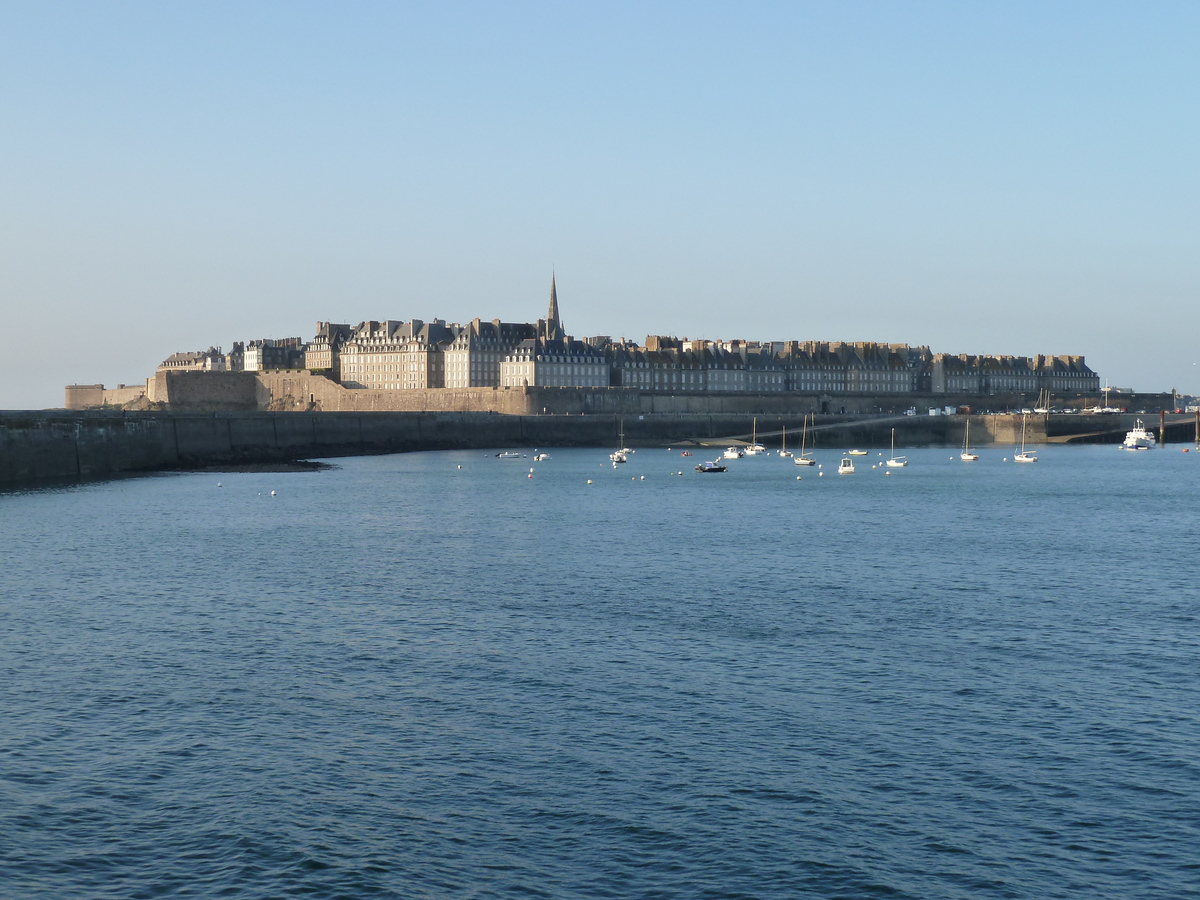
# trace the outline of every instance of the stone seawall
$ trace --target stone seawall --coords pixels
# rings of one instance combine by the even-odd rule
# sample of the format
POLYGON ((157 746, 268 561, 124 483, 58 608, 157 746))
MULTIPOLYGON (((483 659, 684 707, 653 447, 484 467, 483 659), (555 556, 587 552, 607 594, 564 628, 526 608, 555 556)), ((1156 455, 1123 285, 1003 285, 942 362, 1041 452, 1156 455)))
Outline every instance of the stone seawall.
MULTIPOLYGON (((798 447, 803 415, 688 414, 680 413, 621 415, 504 415, 476 412, 232 412, 196 413, 100 411, 0 412, 0 485, 12 486, 41 480, 101 477, 122 473, 245 462, 266 462, 424 450, 520 447, 615 446, 622 426, 629 444, 649 446, 694 442, 714 446, 749 439, 755 417, 759 438, 770 447, 778 446, 784 427, 792 448, 798 447)), ((887 448, 894 427, 898 446, 959 446, 969 417, 957 416, 818 416, 809 433, 819 451, 839 451, 853 446, 887 448)), ((1115 444, 1134 423, 1137 416, 1029 416, 1027 443, 1089 441, 1115 444)), ((970 416, 972 445, 1013 445, 1020 441, 1022 417, 1010 415, 970 416)), ((1170 440, 1189 440, 1194 427, 1191 415, 1167 423, 1170 440)))

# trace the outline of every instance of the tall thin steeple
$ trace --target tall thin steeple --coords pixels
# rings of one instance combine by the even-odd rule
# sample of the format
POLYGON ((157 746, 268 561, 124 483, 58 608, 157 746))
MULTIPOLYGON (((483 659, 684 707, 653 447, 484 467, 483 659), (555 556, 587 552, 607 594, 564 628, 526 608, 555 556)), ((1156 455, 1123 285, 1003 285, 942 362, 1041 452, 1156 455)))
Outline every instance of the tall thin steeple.
POLYGON ((559 313, 556 291, 555 275, 552 271, 552 278, 548 313, 545 325, 545 332, 544 336, 546 339, 557 340, 565 336, 559 313))

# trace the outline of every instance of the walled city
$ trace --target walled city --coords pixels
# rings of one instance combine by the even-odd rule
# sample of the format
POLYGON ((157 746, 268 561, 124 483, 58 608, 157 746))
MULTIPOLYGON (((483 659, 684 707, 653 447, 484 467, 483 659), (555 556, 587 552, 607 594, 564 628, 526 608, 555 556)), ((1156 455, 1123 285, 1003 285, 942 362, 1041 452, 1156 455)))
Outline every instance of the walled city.
POLYGON ((738 411, 806 399, 802 405, 820 413, 894 409, 918 398, 997 398, 997 405, 1037 394, 1048 407, 1052 396, 1063 403, 1098 394, 1101 381, 1080 355, 1003 356, 932 353, 928 347, 866 342, 710 340, 648 335, 643 343, 601 336, 578 339, 565 332, 559 312, 556 284, 552 276, 547 317, 530 324, 475 320, 465 324, 417 320, 364 321, 355 326, 320 321, 311 340, 293 337, 236 342, 227 354, 218 348, 170 355, 144 384, 105 389, 103 385, 70 385, 66 390, 67 409, 102 407, 153 408, 395 411, 429 409, 535 414, 541 412, 665 412, 738 411))

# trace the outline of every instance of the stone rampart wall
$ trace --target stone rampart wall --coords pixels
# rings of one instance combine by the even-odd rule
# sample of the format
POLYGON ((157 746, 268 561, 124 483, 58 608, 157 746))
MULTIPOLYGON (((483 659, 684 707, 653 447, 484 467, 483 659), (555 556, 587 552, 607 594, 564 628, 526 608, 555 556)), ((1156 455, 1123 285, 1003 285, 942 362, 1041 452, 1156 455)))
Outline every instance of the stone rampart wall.
POLYGON ((121 385, 116 388, 108 389, 99 383, 94 385, 70 385, 65 388, 65 408, 69 410, 79 410, 102 407, 119 407, 138 402, 146 393, 146 388, 143 384, 125 386, 121 385))
MULTIPOLYGON (((540 387, 404 390, 348 389, 322 375, 290 370, 255 373, 160 372, 148 380, 144 389, 139 386, 116 391, 97 385, 72 385, 66 389, 67 409, 130 405, 144 397, 143 403, 165 404, 174 411, 381 412, 490 412, 505 415, 787 415, 811 413, 853 415, 899 414, 913 406, 921 416, 931 407, 970 408, 975 414, 1031 406, 1033 397, 1022 395, 837 394, 781 393, 652 392, 633 388, 554 388, 540 387)), ((1161 408, 1160 396, 1124 398, 1134 408, 1161 408)), ((1090 405, 1094 400, 1076 398, 1074 405, 1090 405)))

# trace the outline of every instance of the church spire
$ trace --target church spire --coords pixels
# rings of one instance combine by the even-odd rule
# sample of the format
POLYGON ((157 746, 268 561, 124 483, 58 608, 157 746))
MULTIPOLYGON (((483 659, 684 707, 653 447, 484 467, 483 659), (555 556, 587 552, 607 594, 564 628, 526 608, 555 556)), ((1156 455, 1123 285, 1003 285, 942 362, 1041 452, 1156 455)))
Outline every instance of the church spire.
POLYGON ((549 307, 545 328, 545 338, 554 340, 561 339, 564 335, 563 328, 559 313, 554 272, 552 272, 549 307))

